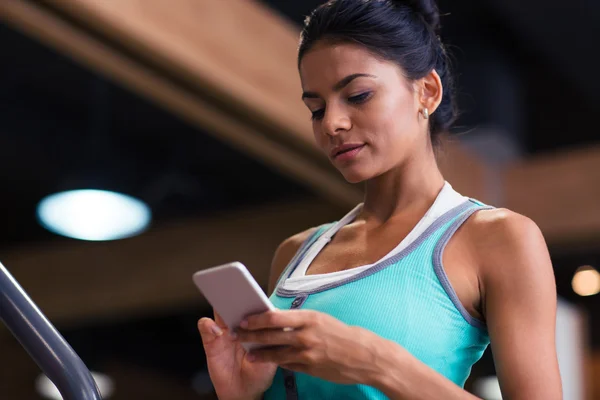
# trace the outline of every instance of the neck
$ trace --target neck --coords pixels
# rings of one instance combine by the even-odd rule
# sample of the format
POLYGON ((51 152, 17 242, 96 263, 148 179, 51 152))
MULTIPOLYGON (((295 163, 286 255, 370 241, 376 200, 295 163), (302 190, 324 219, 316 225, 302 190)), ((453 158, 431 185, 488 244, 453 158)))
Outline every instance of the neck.
POLYGON ((424 214, 432 205, 442 188, 445 181, 437 165, 433 151, 429 155, 420 160, 413 159, 379 176, 367 181, 363 208, 361 214, 361 220, 384 223, 396 217, 411 214, 424 214))

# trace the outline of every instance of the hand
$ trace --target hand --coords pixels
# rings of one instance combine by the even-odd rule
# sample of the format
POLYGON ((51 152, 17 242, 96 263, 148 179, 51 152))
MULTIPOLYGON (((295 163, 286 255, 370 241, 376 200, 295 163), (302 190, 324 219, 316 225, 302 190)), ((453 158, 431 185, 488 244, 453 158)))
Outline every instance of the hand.
POLYGON ((243 400, 258 399, 270 387, 278 365, 270 362, 251 363, 248 359, 246 350, 241 346, 240 340, 232 337, 222 319, 215 312, 215 320, 203 318, 198 321, 198 325, 207 359, 208 369, 213 385, 220 400, 243 400))
POLYGON ((376 348, 374 343, 384 340, 374 333, 362 328, 350 326, 326 314, 309 310, 277 310, 249 317, 242 324, 242 329, 238 330, 239 341, 252 342, 269 345, 275 347, 253 350, 247 358, 251 361, 259 363, 270 362, 290 370, 306 373, 330 381, 343 384, 369 383, 374 374, 378 374, 376 348))

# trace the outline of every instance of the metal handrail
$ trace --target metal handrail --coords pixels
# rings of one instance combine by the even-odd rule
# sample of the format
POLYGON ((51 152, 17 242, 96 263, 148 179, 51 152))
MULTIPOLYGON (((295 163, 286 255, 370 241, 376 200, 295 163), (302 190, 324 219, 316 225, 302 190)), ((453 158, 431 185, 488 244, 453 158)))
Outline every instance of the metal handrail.
POLYGON ((90 372, 81 359, 39 309, 5 267, 0 262, 0 318, 45 374, 55 385, 65 400, 102 400, 101 396, 97 386, 90 372))

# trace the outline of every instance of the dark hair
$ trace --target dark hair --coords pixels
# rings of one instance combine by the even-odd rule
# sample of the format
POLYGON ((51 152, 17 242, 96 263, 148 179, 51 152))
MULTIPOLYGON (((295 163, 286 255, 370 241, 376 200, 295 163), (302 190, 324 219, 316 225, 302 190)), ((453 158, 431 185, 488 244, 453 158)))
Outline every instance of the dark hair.
POLYGON ((435 0, 331 0, 317 8, 306 18, 300 41, 298 56, 298 66, 304 55, 321 39, 343 42, 353 42, 362 45, 375 55, 396 63, 402 68, 409 80, 416 80, 422 78, 435 69, 439 75, 444 89, 441 103, 436 111, 430 117, 430 131, 432 142, 436 143, 440 134, 448 130, 457 117, 457 111, 454 100, 452 76, 446 51, 438 36, 440 25, 440 16, 435 0))

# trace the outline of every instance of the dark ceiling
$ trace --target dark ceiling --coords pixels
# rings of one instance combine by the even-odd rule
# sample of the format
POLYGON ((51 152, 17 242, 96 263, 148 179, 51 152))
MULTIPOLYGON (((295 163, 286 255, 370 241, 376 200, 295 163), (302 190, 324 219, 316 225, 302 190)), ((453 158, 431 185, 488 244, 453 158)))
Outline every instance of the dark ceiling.
MULTIPOLYGON (((0 249, 23 242, 53 239, 36 224, 34 210, 41 197, 61 189, 89 187, 113 188, 142 198, 150 203, 157 221, 262 201, 306 194, 306 190, 256 161, 246 157, 153 104, 89 71, 67 58, 4 25, 0 25, 0 43, 3 53, 0 69, 0 179, 3 187, 2 216, 4 228, 0 233, 0 249)), ((578 146, 597 141, 592 124, 595 107, 566 69, 538 49, 537 43, 531 41, 486 2, 440 1, 441 9, 449 13, 444 19, 443 37, 450 44, 460 85, 459 97, 462 113, 457 130, 470 138, 490 129, 500 133, 523 155, 559 150, 569 146, 578 146)), ((269 5, 299 25, 312 8, 322 2, 317 0, 290 1, 266 0, 269 5)))
MULTIPOLYGON (((115 189, 140 197, 150 203, 157 222, 291 197, 311 196, 308 190, 202 132, 164 110, 93 73, 67 58, 4 25, 0 25, 0 182, 2 189, 0 204, 0 250, 36 242, 68 240, 50 234, 39 227, 35 219, 35 206, 42 197, 61 189, 91 187, 115 189)), ((491 128, 502 132, 524 156, 597 142, 593 125, 597 99, 589 95, 562 60, 562 48, 558 45, 552 53, 513 21, 511 11, 499 12, 494 1, 439 1, 445 13, 443 36, 451 46, 461 86, 459 99, 464 113, 458 125, 462 131, 472 130, 474 135, 491 128)), ((75 348, 95 363, 112 354, 188 379, 200 366, 201 353, 194 327, 198 310, 180 310, 168 315, 137 321, 119 322, 64 332, 75 348), (137 347, 141 331, 154 333, 137 347), (165 343, 177 343, 177 349, 164 350, 165 343), (143 354, 146 348, 158 348, 153 354, 143 354), (97 345, 92 351, 89 345, 91 337, 97 345)), ((572 273, 579 265, 600 262, 598 254, 579 254, 575 256, 555 256, 558 290, 562 296, 592 309, 600 309, 600 297, 587 299, 576 298, 569 286, 572 273)), ((264 0, 274 9, 299 24, 319 0, 264 0)), ((595 39, 583 37, 579 47, 594 52, 595 39)), ((579 21, 565 11, 563 24, 574 27, 579 21)), ((596 316, 592 337, 600 337, 600 315, 596 316)), ((532 16, 532 30, 548 22, 532 16)), ((579 66, 585 73, 592 74, 585 66, 579 66)))
POLYGON ((4 229, 0 230, 0 248, 31 241, 60 240, 40 229, 35 219, 35 206, 43 196, 65 189, 89 188, 112 189, 139 197, 149 203, 157 223, 167 219, 208 213, 254 203, 279 200, 285 197, 307 195, 306 189, 266 167, 261 163, 240 153, 146 100, 102 78, 63 56, 4 25, 0 25, 0 45, 3 50, 3 59, 0 65, 0 178, 4 194, 0 211, 4 229))

